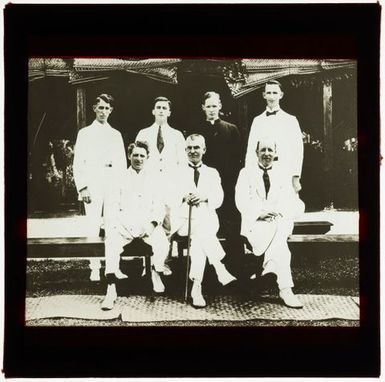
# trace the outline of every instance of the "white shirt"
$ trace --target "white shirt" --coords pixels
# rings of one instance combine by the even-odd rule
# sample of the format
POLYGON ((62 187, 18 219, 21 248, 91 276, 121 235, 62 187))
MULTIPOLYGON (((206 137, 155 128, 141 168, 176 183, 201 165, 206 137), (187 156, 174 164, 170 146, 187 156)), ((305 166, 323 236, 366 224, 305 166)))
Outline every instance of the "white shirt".
POLYGON ((272 168, 268 171, 270 182, 270 187, 267 198, 263 178, 264 171, 257 166, 243 168, 240 172, 235 191, 235 199, 236 205, 242 216, 242 221, 241 234, 246 235, 251 229, 253 225, 261 214, 262 211, 273 211, 280 214, 287 219, 292 219, 304 211, 304 204, 299 198, 298 194, 294 192, 288 178, 283 175, 286 170, 277 164, 274 164, 272 168))
POLYGON ((183 198, 190 193, 198 194, 207 198, 207 202, 200 203, 199 206, 194 206, 192 212, 192 219, 196 221, 209 232, 216 233, 219 227, 219 223, 216 211, 221 205, 223 201, 224 194, 222 189, 220 176, 217 170, 202 164, 199 168, 199 180, 196 186, 194 182, 194 168, 186 165, 179 171, 174 188, 174 198, 172 208, 172 230, 176 231, 188 218, 189 207, 186 202, 183 202, 183 198))
POLYGON ((253 167, 257 165, 257 158, 256 149, 258 141, 262 138, 267 138, 275 142, 277 146, 278 161, 281 166, 285 166, 290 177, 295 176, 301 176, 303 159, 303 143, 301 130, 297 118, 287 113, 280 108, 275 115, 267 116, 266 112, 271 110, 267 109, 263 113, 254 118, 250 131, 245 162, 245 166, 249 166, 253 167))
POLYGON ((163 201, 157 190, 157 178, 156 174, 152 174, 144 169, 139 172, 137 172, 130 166, 126 171, 123 177, 115 189, 113 199, 113 208, 117 217, 117 222, 126 227, 136 227, 140 230, 149 223, 153 221, 161 224, 165 214, 165 209, 163 201))
POLYGON ((85 187, 92 188, 94 192, 98 192, 98 188, 102 187, 107 181, 103 174, 108 173, 120 173, 127 168, 127 163, 123 140, 119 131, 111 127, 108 123, 102 124, 95 120, 92 124, 79 130, 75 146, 73 168, 75 182, 78 191, 85 187))
POLYGON ((157 147, 157 141, 159 126, 155 123, 147 128, 140 130, 136 137, 136 141, 146 141, 149 145, 149 158, 146 164, 147 168, 159 172, 162 176, 173 175, 179 166, 183 165, 187 163, 185 148, 186 147, 185 140, 182 133, 166 124, 161 126, 162 135, 164 143, 164 148, 160 154, 157 147))

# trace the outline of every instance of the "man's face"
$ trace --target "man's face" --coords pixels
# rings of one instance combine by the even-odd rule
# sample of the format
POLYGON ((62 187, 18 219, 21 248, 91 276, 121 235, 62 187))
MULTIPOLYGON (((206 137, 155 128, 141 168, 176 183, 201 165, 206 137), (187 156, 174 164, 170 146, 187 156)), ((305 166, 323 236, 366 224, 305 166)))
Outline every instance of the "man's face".
POLYGON ((259 142, 259 147, 257 151, 257 155, 259 163, 264 167, 269 167, 271 166, 276 155, 276 152, 274 143, 268 142, 259 142))
POLYGON ((211 97, 207 99, 206 98, 204 105, 202 105, 202 108, 206 115, 206 120, 210 120, 214 121, 218 119, 219 117, 219 111, 221 110, 222 106, 220 101, 218 97, 211 97))
POLYGON ((145 163, 148 157, 147 153, 145 149, 140 147, 134 147, 133 151, 129 157, 129 159, 134 170, 138 171, 138 172, 142 170, 145 163))
POLYGON ((279 85, 275 84, 266 84, 265 89, 263 93, 263 97, 266 101, 269 108, 275 108, 280 105, 279 104, 280 99, 283 97, 283 93, 280 88, 279 85))
POLYGON ((202 138, 197 138, 193 139, 188 139, 186 142, 186 150, 188 157, 189 161, 193 163, 195 165, 200 163, 205 152, 206 152, 206 148, 204 142, 202 138))
POLYGON ((94 105, 93 108, 94 111, 96 116, 96 120, 102 124, 107 122, 108 118, 111 113, 113 109, 110 105, 110 104, 101 99, 100 98, 98 104, 94 105))
POLYGON ((166 101, 157 101, 152 112, 155 117, 155 122, 159 124, 162 124, 167 122, 167 120, 171 113, 169 103, 166 101))

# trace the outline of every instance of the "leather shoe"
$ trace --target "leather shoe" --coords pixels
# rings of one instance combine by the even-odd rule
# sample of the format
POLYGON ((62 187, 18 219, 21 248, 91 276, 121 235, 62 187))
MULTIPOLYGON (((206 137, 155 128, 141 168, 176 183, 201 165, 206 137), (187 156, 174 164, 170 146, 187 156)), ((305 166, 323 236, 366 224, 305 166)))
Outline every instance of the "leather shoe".
POLYGON ((205 300, 203 297, 201 288, 201 284, 197 282, 194 282, 191 290, 192 306, 196 308, 203 308, 207 305, 205 300))
POLYGON ((279 293, 280 298, 282 299, 285 305, 291 308, 295 308, 298 309, 303 308, 303 304, 300 301, 297 296, 293 293, 291 288, 286 288, 282 290, 279 293))
POLYGON ((107 288, 107 292, 104 300, 101 305, 101 309, 104 310, 112 310, 114 306, 114 303, 117 297, 116 287, 115 284, 109 284, 107 288))
POLYGON ((154 292, 158 293, 162 293, 165 291, 165 287, 158 272, 153 269, 151 274, 152 278, 153 288, 154 292))

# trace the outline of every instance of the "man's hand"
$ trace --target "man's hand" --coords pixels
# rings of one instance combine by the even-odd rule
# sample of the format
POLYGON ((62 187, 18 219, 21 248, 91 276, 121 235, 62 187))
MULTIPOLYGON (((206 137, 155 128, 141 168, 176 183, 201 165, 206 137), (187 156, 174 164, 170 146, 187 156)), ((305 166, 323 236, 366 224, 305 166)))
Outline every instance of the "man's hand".
POLYGON ((190 193, 190 194, 185 196, 184 199, 185 202, 190 205, 197 206, 201 203, 207 202, 208 200, 208 198, 202 195, 198 194, 190 193))
POLYGON ((282 217, 282 215, 273 211, 262 211, 258 219, 259 220, 270 222, 274 220, 279 217, 282 217))
POLYGON ((295 192, 298 193, 302 188, 300 181, 300 180, 299 176, 293 176, 292 179, 292 184, 295 192))
POLYGON ((79 192, 81 197, 82 201, 88 204, 91 203, 91 196, 89 192, 87 187, 85 187, 79 192))
POLYGON ((151 236, 151 235, 153 232, 155 228, 155 226, 152 222, 150 223, 149 223, 145 226, 143 230, 143 235, 142 233, 141 237, 147 237, 151 236))

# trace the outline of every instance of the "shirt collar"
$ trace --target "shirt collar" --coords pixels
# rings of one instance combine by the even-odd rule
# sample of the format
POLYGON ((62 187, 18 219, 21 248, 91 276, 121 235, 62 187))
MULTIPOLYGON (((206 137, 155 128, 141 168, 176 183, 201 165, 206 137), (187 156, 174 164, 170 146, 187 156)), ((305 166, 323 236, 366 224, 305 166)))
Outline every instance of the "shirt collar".
POLYGON ((213 126, 219 122, 220 120, 220 118, 217 119, 212 121, 213 120, 206 120, 206 123, 211 125, 213 126))
MULTIPOLYGON (((171 128, 169 124, 167 123, 165 124, 164 124, 161 126, 163 131, 165 129, 171 128)), ((158 130, 160 125, 155 122, 150 126, 153 127, 157 130, 158 130)))
POLYGON ((196 165, 195 166, 192 162, 188 161, 188 166, 192 168, 200 168, 203 164, 203 162, 202 161, 196 165))
POLYGON ((107 122, 103 124, 102 124, 95 119, 92 124, 92 126, 96 127, 105 128, 111 128, 110 124, 107 122))
POLYGON ((258 161, 258 166, 262 171, 267 170, 271 170, 273 166, 272 163, 269 167, 265 167, 260 163, 258 161))
POLYGON ((276 107, 271 110, 267 107, 266 108, 265 112, 270 112, 268 113, 275 112, 279 112, 281 110, 280 106, 278 106, 276 107))
POLYGON ((134 175, 139 176, 143 175, 145 172, 145 168, 142 169, 139 173, 134 169, 133 168, 131 164, 128 169, 128 171, 129 173, 134 175))

